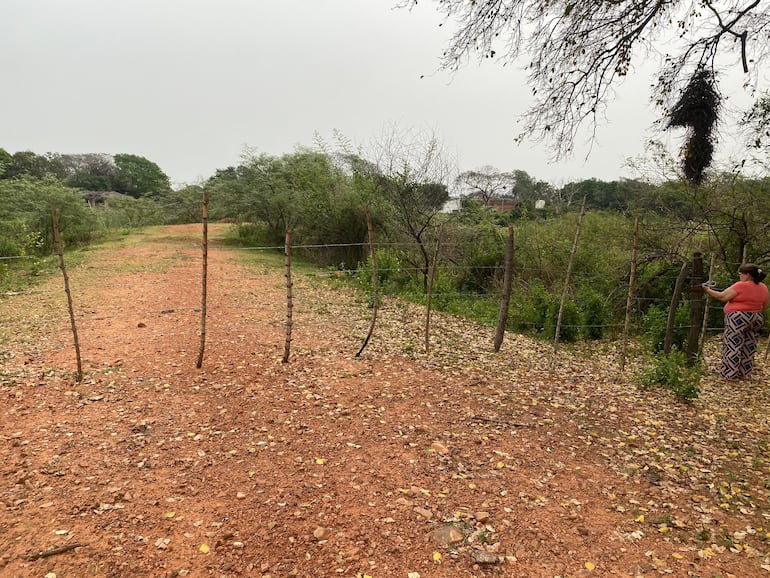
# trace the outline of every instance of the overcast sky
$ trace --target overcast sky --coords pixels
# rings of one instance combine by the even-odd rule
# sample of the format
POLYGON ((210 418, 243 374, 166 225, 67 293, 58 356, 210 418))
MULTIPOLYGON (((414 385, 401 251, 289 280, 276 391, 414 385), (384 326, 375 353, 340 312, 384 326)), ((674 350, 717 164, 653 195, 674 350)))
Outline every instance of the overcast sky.
POLYGON ((0 99, 0 147, 12 153, 26 149, 38 153, 134 153, 157 163, 176 185, 196 182, 212 175, 217 169, 238 164, 245 146, 274 156, 293 152, 297 145, 313 146, 315 133, 332 142, 335 129, 362 147, 389 125, 435 131, 463 171, 489 165, 502 170, 521 170, 556 185, 580 178, 612 179, 635 176, 622 167, 626 158, 640 156, 656 115, 648 102, 651 71, 634 75, 620 88, 587 162, 588 147, 578 141, 574 160, 550 163, 551 153, 542 145, 513 142, 520 129, 517 117, 532 104, 525 74, 519 67, 471 63, 454 76, 437 70, 452 24, 443 27, 434 3, 426 0, 414 11, 392 9, 397 0, 3 0, 0 27, 0 63, 4 78, 0 99))

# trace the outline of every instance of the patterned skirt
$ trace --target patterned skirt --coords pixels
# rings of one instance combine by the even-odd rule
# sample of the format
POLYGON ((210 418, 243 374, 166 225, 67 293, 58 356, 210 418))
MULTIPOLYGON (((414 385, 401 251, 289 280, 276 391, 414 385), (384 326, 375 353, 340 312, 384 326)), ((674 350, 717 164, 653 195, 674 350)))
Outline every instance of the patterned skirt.
POLYGON ((757 347, 758 332, 764 322, 764 314, 760 312, 748 312, 737 311, 726 313, 722 347, 722 359, 721 376, 727 379, 738 379, 746 376, 751 372, 757 347))

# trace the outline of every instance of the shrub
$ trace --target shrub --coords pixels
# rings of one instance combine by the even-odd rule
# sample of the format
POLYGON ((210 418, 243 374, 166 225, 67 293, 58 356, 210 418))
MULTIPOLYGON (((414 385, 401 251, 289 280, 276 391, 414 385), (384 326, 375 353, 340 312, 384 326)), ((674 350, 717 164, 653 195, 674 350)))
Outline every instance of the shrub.
POLYGON ((701 368, 699 364, 687 368, 685 354, 675 348, 669 355, 659 354, 653 367, 641 373, 639 378, 642 386, 647 387, 662 385, 666 387, 680 399, 685 401, 689 401, 697 398, 699 394, 699 385, 701 374, 701 368))
POLYGON ((542 334, 545 329, 548 312, 552 299, 541 281, 537 280, 530 285, 528 292, 516 291, 514 300, 510 309, 512 317, 511 323, 516 330, 523 331, 535 335, 542 334))
MULTIPOLYGON (((572 299, 567 299, 564 304, 560 329, 559 340, 565 342, 572 342, 578 339, 583 323, 581 313, 576 303, 572 299)), ((551 339, 555 338, 560 305, 560 300, 552 299, 548 307, 544 335, 551 339)))
POLYGON ((583 294, 579 301, 584 325, 583 330, 585 337, 592 339, 599 339, 603 337, 605 328, 610 317, 608 314, 606 304, 603 298, 596 291, 590 291, 583 294))
MULTIPOLYGON (((662 351, 664 346, 667 322, 668 318, 668 311, 655 306, 649 308, 642 321, 645 334, 649 340, 653 352, 657 353, 662 351)), ((689 313, 686 304, 680 303, 675 314, 672 347, 683 350, 686 344, 688 335, 689 313)))

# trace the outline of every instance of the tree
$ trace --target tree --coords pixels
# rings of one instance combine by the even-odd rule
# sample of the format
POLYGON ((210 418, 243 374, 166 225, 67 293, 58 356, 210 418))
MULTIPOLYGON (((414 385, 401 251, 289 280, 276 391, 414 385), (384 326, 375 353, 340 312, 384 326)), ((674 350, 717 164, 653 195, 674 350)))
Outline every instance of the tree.
POLYGON ((116 170, 114 181, 115 191, 137 198, 162 194, 170 191, 170 180, 157 164, 143 157, 130 154, 115 154, 114 159, 116 170))
POLYGON ((51 205, 55 203, 59 216, 62 238, 64 244, 80 244, 90 242, 97 227, 97 217, 84 201, 79 191, 65 186, 57 179, 53 177, 37 178, 24 175, 16 178, 0 180, 0 254, 10 255, 43 254, 53 249, 53 239, 51 215, 51 205))
POLYGON ((0 147, 0 178, 2 178, 6 170, 12 163, 12 158, 11 154, 4 149, 0 147))
POLYGON ((494 167, 487 165, 480 168, 463 172, 456 179, 456 184, 462 188, 466 196, 478 198, 484 206, 488 206, 494 197, 501 196, 511 192, 515 181, 514 176, 510 173, 500 171, 494 167))
POLYGON ((427 293, 431 258, 430 243, 436 219, 449 197, 448 185, 453 181, 454 165, 436 135, 411 129, 404 130, 392 125, 386 128, 373 142, 366 165, 371 172, 370 177, 389 209, 389 219, 395 233, 416 244, 416 251, 404 251, 405 259, 421 274, 423 291, 427 293))
POLYGON ((246 151, 241 165, 220 171, 207 183, 212 218, 232 218, 247 224, 241 228, 245 233, 248 228, 253 241, 281 245, 289 228, 294 231, 293 240, 296 245, 315 245, 304 249, 300 252, 317 263, 353 266, 364 257, 362 245, 367 232, 362 199, 353 186, 353 180, 325 153, 299 147, 296 152, 278 157, 246 151), (320 245, 333 245, 325 249, 320 245))
POLYGON ((748 110, 740 120, 739 124, 748 142, 753 149, 761 153, 763 157, 752 159, 755 164, 767 169, 770 160, 770 156, 768 153, 767 144, 770 139, 770 91, 766 91, 758 98, 752 107, 748 110))
POLYGON ((67 175, 65 181, 68 186, 89 191, 113 191, 117 169, 112 156, 108 154, 90 153, 86 154, 67 154, 60 156, 67 175))
POLYGON ((12 154, 10 164, 7 166, 1 178, 7 179, 25 176, 41 179, 47 177, 52 177, 61 180, 65 178, 66 172, 60 155, 49 153, 43 155, 39 155, 31 151, 20 151, 12 154))
MULTIPOLYGON (((675 109, 699 90, 718 94, 718 71, 726 65, 739 64, 755 85, 770 52, 767 34, 770 24, 770 12, 757 0, 729 0, 717 3, 710 0, 676 1, 647 0, 595 2, 520 0, 438 0, 438 10, 458 25, 442 58, 442 68, 455 71, 473 55, 482 58, 496 58, 507 64, 525 56, 535 103, 525 115, 525 134, 550 143, 557 158, 570 153, 579 128, 587 123, 593 132, 613 96, 613 87, 633 70, 634 65, 660 52, 663 58, 652 97, 670 120, 682 115, 675 109)), ((710 100, 717 108, 706 109, 707 116, 719 114, 719 98, 710 100)), ((418 0, 402 0, 400 6, 415 6, 418 0)), ((693 171, 695 181, 703 175, 696 166, 693 171)), ((699 129, 690 124, 693 135, 699 129)), ((689 142, 684 151, 693 150, 689 142)))

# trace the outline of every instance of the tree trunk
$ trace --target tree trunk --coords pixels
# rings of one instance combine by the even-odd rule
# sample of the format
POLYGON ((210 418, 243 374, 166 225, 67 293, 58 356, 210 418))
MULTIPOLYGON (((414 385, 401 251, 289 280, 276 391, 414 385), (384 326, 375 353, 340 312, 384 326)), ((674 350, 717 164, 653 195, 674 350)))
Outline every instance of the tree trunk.
POLYGON ((663 349, 664 354, 668 355, 672 349, 676 312, 688 271, 688 263, 684 262, 677 278, 669 310, 663 349))

